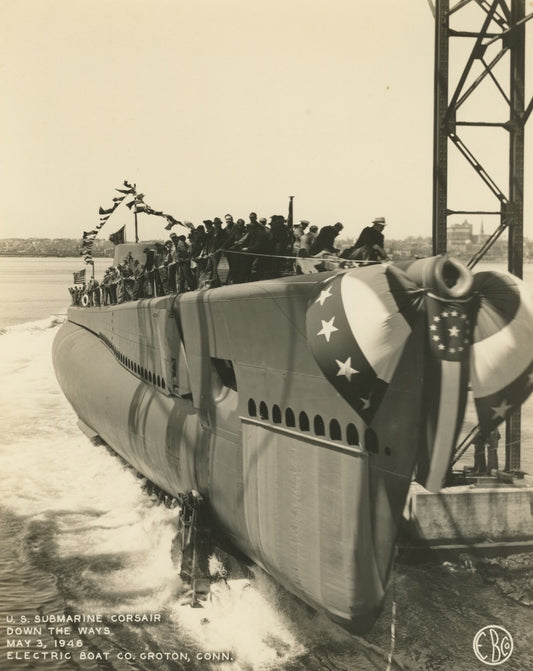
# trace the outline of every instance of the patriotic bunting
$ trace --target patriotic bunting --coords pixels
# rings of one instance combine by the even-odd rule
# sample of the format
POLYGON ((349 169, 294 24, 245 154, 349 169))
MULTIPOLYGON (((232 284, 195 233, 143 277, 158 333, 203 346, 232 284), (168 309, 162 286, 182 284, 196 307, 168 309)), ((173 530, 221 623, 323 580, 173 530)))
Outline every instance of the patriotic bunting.
POLYGON ((474 344, 472 349, 471 382, 482 434, 487 435, 530 395, 533 388, 533 302, 524 283, 513 275, 494 272, 480 272, 474 275, 474 288, 481 298, 474 333, 474 344))
POLYGON ((425 477, 427 489, 438 491, 446 474, 449 461, 461 430, 467 400, 470 346, 472 338, 472 323, 474 311, 474 299, 472 295, 463 302, 440 298, 428 292, 425 298, 427 336, 429 341, 428 354, 426 358, 424 397, 425 434, 419 464, 419 476, 425 477))
POLYGON ((409 371, 406 375, 420 377, 416 380, 406 380, 406 389, 409 384, 422 385, 421 406, 412 408, 422 429, 419 436, 413 435, 412 440, 420 443, 419 479, 429 490, 438 491, 444 477, 463 422, 470 379, 482 433, 487 435, 527 398, 533 389, 533 302, 522 282, 513 276, 490 272, 472 275, 461 265, 443 256, 424 260, 424 268, 417 264, 405 269, 385 264, 364 267, 331 275, 317 285, 309 299, 306 319, 308 344, 323 375, 370 427, 393 379, 398 371, 408 343, 418 351, 425 353, 422 371, 409 371), (456 285, 444 280, 456 276, 456 285))
POLYGON ((420 303, 421 290, 394 266, 376 265, 356 271, 331 276, 319 285, 310 303, 307 314, 307 338, 316 360, 326 377, 343 397, 360 415, 367 423, 371 421, 379 406, 417 316, 417 307, 420 303))

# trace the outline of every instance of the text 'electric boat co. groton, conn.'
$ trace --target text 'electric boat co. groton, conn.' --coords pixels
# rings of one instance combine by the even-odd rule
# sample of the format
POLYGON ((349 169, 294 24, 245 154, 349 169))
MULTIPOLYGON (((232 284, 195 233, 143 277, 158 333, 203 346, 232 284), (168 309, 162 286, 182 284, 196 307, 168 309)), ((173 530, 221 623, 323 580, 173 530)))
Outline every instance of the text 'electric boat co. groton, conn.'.
MULTIPOLYGON (((379 613, 389 578, 402 511, 415 467, 418 480, 431 490, 440 489, 462 423, 468 387, 473 390, 482 429, 489 431, 529 395, 532 385, 533 307, 521 281, 510 275, 493 272, 472 273, 455 261, 443 255, 400 265, 384 263, 199 290, 97 307, 71 306, 54 342, 53 357, 58 381, 81 421, 143 475, 173 497, 199 492, 215 525, 235 547, 271 574, 282 586, 350 631, 368 630, 379 613)), ((144 245, 118 244, 115 251, 115 266, 131 254, 142 257, 144 245)))

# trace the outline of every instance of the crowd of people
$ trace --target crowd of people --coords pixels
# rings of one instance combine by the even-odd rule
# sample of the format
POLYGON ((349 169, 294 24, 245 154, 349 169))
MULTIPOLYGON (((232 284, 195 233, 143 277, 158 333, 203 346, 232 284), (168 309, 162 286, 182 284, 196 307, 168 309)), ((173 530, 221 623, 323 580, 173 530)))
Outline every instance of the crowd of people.
POLYGON ((121 303, 125 301, 177 293, 226 284, 237 284, 296 273, 297 261, 308 257, 333 256, 346 259, 374 262, 387 259, 384 247, 383 229, 386 221, 383 217, 376 218, 369 227, 365 227, 352 247, 341 250, 334 245, 344 225, 340 222, 320 229, 304 220, 291 227, 283 215, 273 215, 269 222, 252 211, 247 224, 243 219, 234 220, 232 214, 226 214, 224 224, 218 216, 196 227, 191 227, 188 236, 170 233, 170 238, 164 243, 157 242, 144 249, 145 263, 141 262, 130 254, 120 263, 107 269, 101 282, 92 277, 87 284, 70 288, 73 305, 97 306, 121 303))

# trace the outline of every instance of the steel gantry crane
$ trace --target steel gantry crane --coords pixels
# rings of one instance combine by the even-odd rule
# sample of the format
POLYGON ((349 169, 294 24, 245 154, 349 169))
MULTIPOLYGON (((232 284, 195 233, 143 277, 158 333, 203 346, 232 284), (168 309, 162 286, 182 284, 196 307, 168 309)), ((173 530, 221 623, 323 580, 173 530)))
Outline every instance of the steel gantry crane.
MULTIPOLYGON (((533 110, 533 98, 525 103, 526 24, 533 14, 525 14, 525 0, 459 0, 455 3, 448 0, 429 1, 435 18, 434 138, 433 203, 433 254, 446 253, 448 216, 458 214, 497 215, 499 224, 467 264, 471 269, 503 232, 508 230, 508 270, 521 278, 523 269, 524 163, 525 125, 533 110), (495 204, 487 209, 483 206, 472 209, 449 206, 449 150, 453 145, 485 186, 489 202, 495 204), (484 141, 494 157, 500 145, 493 134, 507 133, 507 148, 508 168, 504 186, 499 170, 497 177, 490 173, 466 137, 469 128, 483 129, 487 136, 484 141), (494 108, 502 109, 502 103, 506 118, 494 120, 494 108), (492 94, 499 100, 492 106, 488 98, 492 94), (453 61, 453 80, 450 65, 453 61)), ((506 471, 520 471, 520 413, 519 409, 506 420, 506 471)), ((506 158, 497 156, 499 169, 504 164, 506 158)))

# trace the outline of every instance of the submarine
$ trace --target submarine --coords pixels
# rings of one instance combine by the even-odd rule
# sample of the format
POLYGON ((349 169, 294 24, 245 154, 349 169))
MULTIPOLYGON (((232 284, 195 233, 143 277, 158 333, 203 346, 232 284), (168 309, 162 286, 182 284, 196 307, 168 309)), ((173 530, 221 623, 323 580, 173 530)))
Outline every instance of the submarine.
MULTIPOLYGON (((71 305, 53 343, 53 364, 60 387, 86 430, 99 437, 127 463, 173 498, 199 493, 213 523, 232 546, 271 575, 282 587, 350 632, 368 632, 380 612, 390 577, 404 504, 413 477, 435 492, 442 486, 462 425, 469 390, 474 396, 482 429, 489 432, 526 399, 533 386, 533 304, 521 280, 511 275, 487 271, 474 274, 453 258, 444 255, 397 264, 377 263, 157 296, 108 305, 71 305)), ((115 266, 132 257, 144 260, 145 244, 123 243, 115 247, 115 266)))

